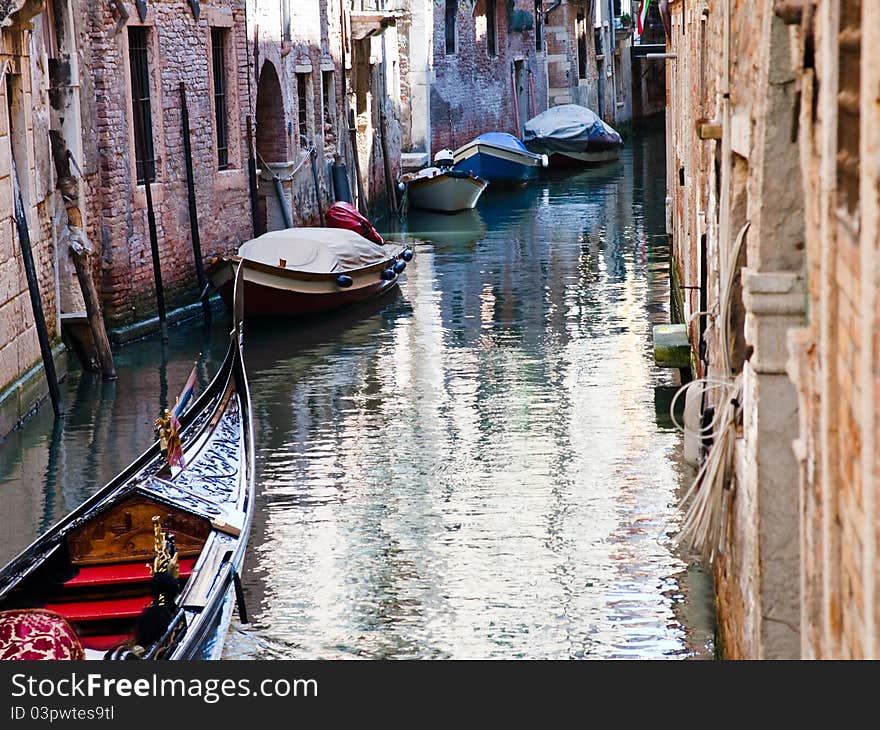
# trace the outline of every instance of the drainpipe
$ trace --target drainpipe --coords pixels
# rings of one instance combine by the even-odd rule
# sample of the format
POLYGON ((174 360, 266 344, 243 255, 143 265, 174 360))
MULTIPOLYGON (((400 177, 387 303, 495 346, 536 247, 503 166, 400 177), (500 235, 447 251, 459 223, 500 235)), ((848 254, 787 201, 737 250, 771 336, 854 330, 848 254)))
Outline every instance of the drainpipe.
POLYGON ((732 163, 730 89, 730 0, 723 0, 722 9, 723 14, 722 21, 723 25, 722 50, 723 56, 721 93, 722 137, 721 204, 719 216, 719 229, 722 245, 718 247, 721 254, 719 265, 721 281, 725 280, 727 269, 736 263, 729 260, 730 252, 730 206, 732 163))

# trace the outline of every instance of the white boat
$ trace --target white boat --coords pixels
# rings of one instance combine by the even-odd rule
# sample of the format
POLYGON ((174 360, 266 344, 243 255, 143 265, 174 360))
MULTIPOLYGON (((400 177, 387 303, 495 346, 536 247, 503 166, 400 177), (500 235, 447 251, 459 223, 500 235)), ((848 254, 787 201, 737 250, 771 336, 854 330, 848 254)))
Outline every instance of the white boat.
POLYGON ((435 165, 418 171, 401 176, 400 181, 405 188, 407 200, 412 207, 443 212, 455 212, 474 208, 488 182, 469 173, 453 170, 451 166, 454 161, 451 150, 441 150, 435 157, 435 165))

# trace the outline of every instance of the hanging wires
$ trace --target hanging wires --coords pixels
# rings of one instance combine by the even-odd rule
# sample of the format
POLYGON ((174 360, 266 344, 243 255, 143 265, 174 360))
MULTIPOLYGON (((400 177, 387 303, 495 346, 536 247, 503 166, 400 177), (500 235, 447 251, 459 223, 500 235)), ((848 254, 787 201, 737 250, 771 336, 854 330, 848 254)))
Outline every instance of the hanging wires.
MULTIPOLYGON (((673 539, 676 544, 700 555, 707 565, 711 565, 717 556, 723 553, 728 501, 725 496, 732 476, 738 420, 742 405, 742 373, 730 379, 726 376, 732 373, 731 346, 729 331, 730 307, 734 281, 737 271, 736 265, 750 222, 746 221, 740 230, 732 248, 724 271, 717 318, 724 376, 699 378, 684 385, 677 391, 670 405, 670 415, 676 428, 687 435, 695 435, 702 440, 711 435, 712 444, 691 485, 678 504, 684 515, 679 531, 673 539), (695 386, 700 387, 703 396, 711 392, 719 393, 718 407, 712 420, 696 429, 680 423, 675 416, 675 407, 680 395, 695 386)), ((712 312, 699 312, 709 316, 712 312)))

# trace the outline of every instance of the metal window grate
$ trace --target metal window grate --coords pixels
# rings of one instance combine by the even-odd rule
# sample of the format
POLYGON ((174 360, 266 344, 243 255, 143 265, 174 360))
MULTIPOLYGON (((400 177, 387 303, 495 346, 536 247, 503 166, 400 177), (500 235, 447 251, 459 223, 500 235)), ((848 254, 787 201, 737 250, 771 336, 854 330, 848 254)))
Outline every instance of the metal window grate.
POLYGON ((297 73, 297 80, 298 118, 298 126, 301 144, 306 145, 309 138, 308 127, 307 93, 306 92, 309 73, 297 73))
POLYGON ((493 57, 497 55, 497 9, 495 0, 486 0, 486 29, 487 51, 488 55, 493 57))
POLYGON ((222 28, 211 28, 214 92, 214 105, 217 140, 217 148, 218 170, 227 170, 229 166, 228 143, 227 87, 226 74, 226 42, 227 30, 222 28))
POLYGON ((458 9, 458 0, 446 0, 445 11, 445 50, 446 54, 452 54, 456 53, 456 24, 458 9))
POLYGON ((587 78, 587 36, 585 15, 582 13, 576 13, 577 56, 578 60, 578 78, 583 79, 587 78))
POLYGON ((144 170, 146 169, 150 182, 156 181, 155 154, 153 140, 148 53, 148 27, 133 26, 128 28, 129 38, 129 55, 132 96, 132 109, 134 117, 136 172, 138 185, 146 181, 144 170))

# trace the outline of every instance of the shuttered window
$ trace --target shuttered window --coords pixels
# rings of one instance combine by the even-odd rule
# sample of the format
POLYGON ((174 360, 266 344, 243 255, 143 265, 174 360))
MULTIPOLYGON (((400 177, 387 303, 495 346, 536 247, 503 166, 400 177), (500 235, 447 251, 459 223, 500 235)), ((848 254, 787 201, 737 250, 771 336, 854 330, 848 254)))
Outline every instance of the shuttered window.
POLYGON ((486 32, 487 46, 487 51, 488 55, 493 57, 497 55, 497 13, 496 0, 486 0, 486 18, 487 28, 486 32))

